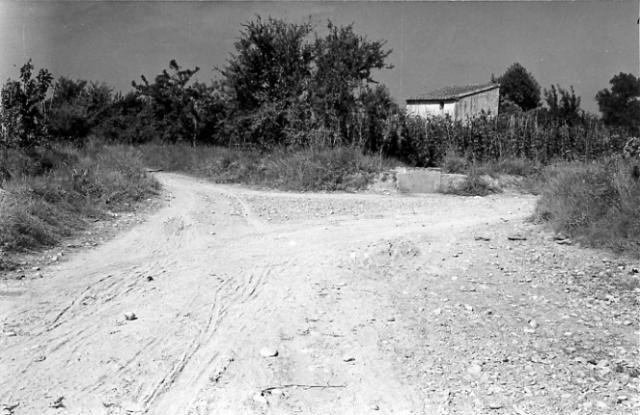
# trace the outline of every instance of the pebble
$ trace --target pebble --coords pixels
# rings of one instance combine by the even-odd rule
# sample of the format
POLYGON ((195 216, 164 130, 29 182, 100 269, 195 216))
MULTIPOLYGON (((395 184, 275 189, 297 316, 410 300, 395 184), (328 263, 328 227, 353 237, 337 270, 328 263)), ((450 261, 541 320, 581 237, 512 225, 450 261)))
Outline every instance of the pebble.
POLYGON ((533 328, 534 329, 536 329, 539 325, 537 321, 533 319, 529 321, 529 326, 533 328))
POLYGON ((128 312, 124 313, 125 320, 130 321, 136 320, 137 318, 136 314, 133 312, 128 312))
POLYGON ((354 356, 350 355, 346 355, 341 359, 345 362, 352 362, 356 360, 354 356))
POLYGON ((264 347, 262 348, 261 348, 259 352, 261 356, 265 358, 270 357, 274 357, 278 356, 278 350, 274 348, 264 347))
POLYGON ((503 407, 503 404, 499 402, 495 401, 492 401, 488 403, 488 408, 491 409, 499 409, 503 407))
POLYGON ((371 404, 370 407, 370 409, 374 411, 378 411, 380 409, 379 405, 375 404, 371 404))

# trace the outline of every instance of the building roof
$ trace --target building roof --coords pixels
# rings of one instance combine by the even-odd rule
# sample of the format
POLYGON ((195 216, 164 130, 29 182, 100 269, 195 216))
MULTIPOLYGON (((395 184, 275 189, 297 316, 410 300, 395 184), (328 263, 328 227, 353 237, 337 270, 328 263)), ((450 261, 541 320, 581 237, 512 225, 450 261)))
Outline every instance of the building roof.
POLYGON ((461 98, 479 93, 488 91, 499 87, 499 84, 493 83, 486 84, 461 86, 452 86, 443 88, 408 98, 407 101, 455 101, 461 98))

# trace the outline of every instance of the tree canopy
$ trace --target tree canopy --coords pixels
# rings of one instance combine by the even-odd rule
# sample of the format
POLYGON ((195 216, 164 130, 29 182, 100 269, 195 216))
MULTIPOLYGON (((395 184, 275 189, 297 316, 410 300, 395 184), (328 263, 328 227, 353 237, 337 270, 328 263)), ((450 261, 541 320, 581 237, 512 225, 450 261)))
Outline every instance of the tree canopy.
POLYGON ((606 125, 623 128, 628 130, 634 134, 640 133, 640 79, 629 73, 619 73, 610 80, 611 89, 604 89, 598 92, 595 98, 602 114, 602 118, 606 125))
POLYGON ((540 101, 540 87, 538 83, 531 73, 526 70, 520 63, 514 63, 507 69, 503 75, 498 78, 492 77, 492 81, 500 82, 501 108, 509 101, 515 104, 524 111, 535 109, 538 105, 540 101))

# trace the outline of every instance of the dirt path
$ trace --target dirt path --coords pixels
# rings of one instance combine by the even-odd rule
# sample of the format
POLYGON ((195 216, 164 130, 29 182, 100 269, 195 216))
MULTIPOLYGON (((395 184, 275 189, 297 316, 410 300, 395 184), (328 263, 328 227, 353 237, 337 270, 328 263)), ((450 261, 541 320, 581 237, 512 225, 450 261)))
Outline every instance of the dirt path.
POLYGON ((638 409, 638 282, 631 264, 603 263, 600 254, 554 243, 536 227, 523 223, 533 207, 534 198, 509 194, 485 198, 277 193, 221 186, 174 174, 158 174, 170 201, 145 222, 94 250, 80 252, 45 270, 47 278, 1 282, 0 310, 4 329, 0 341, 0 407, 6 414, 263 414, 270 414, 593 413, 631 413, 638 409), (516 232, 527 240, 509 240, 516 232), (125 320, 125 313, 135 313, 136 319, 125 320))

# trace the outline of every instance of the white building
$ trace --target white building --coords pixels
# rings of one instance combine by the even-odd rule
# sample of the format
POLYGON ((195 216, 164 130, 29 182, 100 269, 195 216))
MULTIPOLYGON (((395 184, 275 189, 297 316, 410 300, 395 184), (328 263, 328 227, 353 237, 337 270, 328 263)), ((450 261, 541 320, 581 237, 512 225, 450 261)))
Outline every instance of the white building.
POLYGON ((448 87, 409 98, 406 102, 406 107, 409 114, 417 115, 426 118, 432 116, 448 116, 457 121, 475 117, 483 111, 494 116, 498 114, 499 94, 499 85, 492 83, 480 85, 458 86, 448 87))

